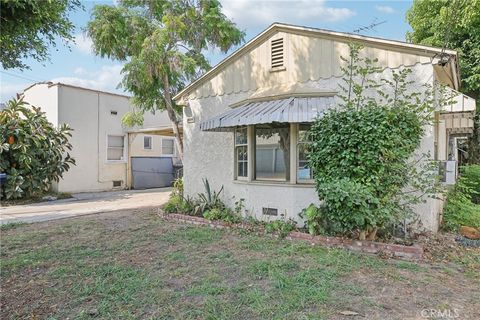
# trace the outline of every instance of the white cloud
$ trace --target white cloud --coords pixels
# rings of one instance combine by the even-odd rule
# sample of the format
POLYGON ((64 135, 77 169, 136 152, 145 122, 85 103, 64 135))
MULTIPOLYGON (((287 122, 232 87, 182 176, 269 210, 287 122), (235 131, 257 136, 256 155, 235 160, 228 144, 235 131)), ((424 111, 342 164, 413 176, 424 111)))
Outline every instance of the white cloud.
POLYGON ((392 7, 388 6, 384 6, 376 5, 375 7, 377 11, 384 13, 390 14, 395 12, 395 11, 392 7))
POLYGON ((246 0, 222 0, 223 12, 230 18, 239 25, 240 28, 250 28, 259 27, 263 28, 275 22, 280 22, 303 25, 310 25, 320 22, 335 22, 345 20, 357 14, 349 8, 336 8, 326 6, 325 0, 272 0, 268 1, 246 0))
POLYGON ((3 80, 2 83, 0 87, 0 102, 5 102, 13 98, 16 98, 16 94, 19 93, 23 92, 24 89, 30 85, 31 85, 31 82, 27 83, 15 84, 5 84, 3 80))
POLYGON ((85 54, 92 54, 93 50, 92 51, 93 41, 89 37, 83 34, 78 34, 74 36, 75 45, 76 49, 81 52, 85 54))
POLYGON ((55 78, 50 81, 54 82, 59 82, 72 85, 84 87, 96 90, 100 90, 116 92, 123 92, 116 88, 122 79, 122 75, 120 73, 124 65, 113 65, 111 66, 104 66, 98 71, 90 72, 81 67, 77 67, 74 71, 74 74, 78 75, 78 77, 61 77, 55 78))

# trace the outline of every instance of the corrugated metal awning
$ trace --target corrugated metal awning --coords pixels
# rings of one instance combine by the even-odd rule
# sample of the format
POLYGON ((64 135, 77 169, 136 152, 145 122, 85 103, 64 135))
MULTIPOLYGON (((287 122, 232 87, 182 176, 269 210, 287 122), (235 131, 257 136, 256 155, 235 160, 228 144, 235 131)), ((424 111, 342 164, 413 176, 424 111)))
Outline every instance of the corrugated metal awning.
POLYGON ((293 97, 282 99, 257 102, 248 102, 224 113, 207 120, 200 123, 200 129, 203 131, 223 131, 230 130, 237 126, 240 126, 278 122, 281 123, 297 123, 312 122, 326 110, 334 105, 334 96, 322 96, 320 97, 293 97))

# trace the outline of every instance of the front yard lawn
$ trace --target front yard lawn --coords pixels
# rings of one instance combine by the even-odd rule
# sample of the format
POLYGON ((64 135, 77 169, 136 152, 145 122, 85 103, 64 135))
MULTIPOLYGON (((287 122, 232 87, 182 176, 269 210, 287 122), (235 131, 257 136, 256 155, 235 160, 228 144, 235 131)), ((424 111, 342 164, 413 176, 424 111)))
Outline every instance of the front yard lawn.
POLYGON ((153 210, 123 211, 43 223, 15 226, 1 231, 1 319, 88 319, 92 318, 131 319, 349 319, 358 317, 342 315, 347 311, 358 313, 364 319, 422 319, 422 309, 457 310, 461 319, 480 319, 480 254, 475 250, 468 258, 469 264, 442 263, 433 265, 383 260, 374 256, 359 255, 342 250, 328 249, 230 230, 218 230, 163 221, 153 210))

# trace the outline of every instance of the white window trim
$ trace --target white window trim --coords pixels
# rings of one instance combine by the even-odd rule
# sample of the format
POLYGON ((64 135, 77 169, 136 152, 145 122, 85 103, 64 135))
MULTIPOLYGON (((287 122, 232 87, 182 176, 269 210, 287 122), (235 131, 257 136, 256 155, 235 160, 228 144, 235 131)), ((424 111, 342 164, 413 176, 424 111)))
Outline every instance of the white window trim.
POLYGON ((145 151, 149 151, 149 152, 153 150, 153 138, 154 137, 150 136, 145 135, 144 137, 143 135, 143 150, 145 151), (145 148, 145 138, 149 138, 150 140, 150 148, 145 148))
POLYGON ((128 162, 127 155, 128 154, 127 151, 128 145, 126 139, 126 135, 118 134, 108 134, 107 132, 106 136, 106 140, 105 159, 107 164, 126 163, 128 162), (108 138, 109 136, 116 137, 122 137, 123 139, 123 160, 109 160, 108 157, 108 148, 109 150, 108 142, 108 138))
POLYGON ((175 151, 176 153, 175 146, 175 139, 173 138, 161 138, 161 156, 170 157, 175 157, 175 151), (163 153, 163 144, 164 140, 171 140, 173 143, 173 152, 174 153, 170 154, 163 153))

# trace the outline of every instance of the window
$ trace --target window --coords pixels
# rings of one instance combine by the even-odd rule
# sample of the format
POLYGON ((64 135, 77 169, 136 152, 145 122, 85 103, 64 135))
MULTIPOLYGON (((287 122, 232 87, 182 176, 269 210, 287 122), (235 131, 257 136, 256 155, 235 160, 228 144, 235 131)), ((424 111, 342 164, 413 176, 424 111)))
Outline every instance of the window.
POLYGON ((298 132, 297 153, 297 176, 298 182, 311 182, 313 179, 313 170, 309 166, 307 157, 309 148, 310 141, 308 140, 307 133, 311 126, 310 124, 300 124, 298 132))
POLYGON ((284 66, 284 43, 283 38, 278 38, 280 39, 272 40, 271 43, 271 68, 274 69, 283 68, 284 66))
POLYGON ((172 139, 162 139, 162 154, 165 155, 174 155, 174 140, 172 139))
POLYGON ((151 150, 152 148, 152 137, 150 136, 144 136, 144 149, 147 150, 151 150))
POLYGON ((260 180, 271 180, 290 181, 290 124, 285 124, 277 125, 273 124, 255 125, 255 179, 260 180))
POLYGON ((235 129, 235 148, 236 170, 236 178, 248 178, 248 161, 247 128, 245 127, 235 129))
POLYGON ((108 135, 107 140, 107 160, 112 161, 120 161, 124 160, 124 136, 120 136, 108 135))

